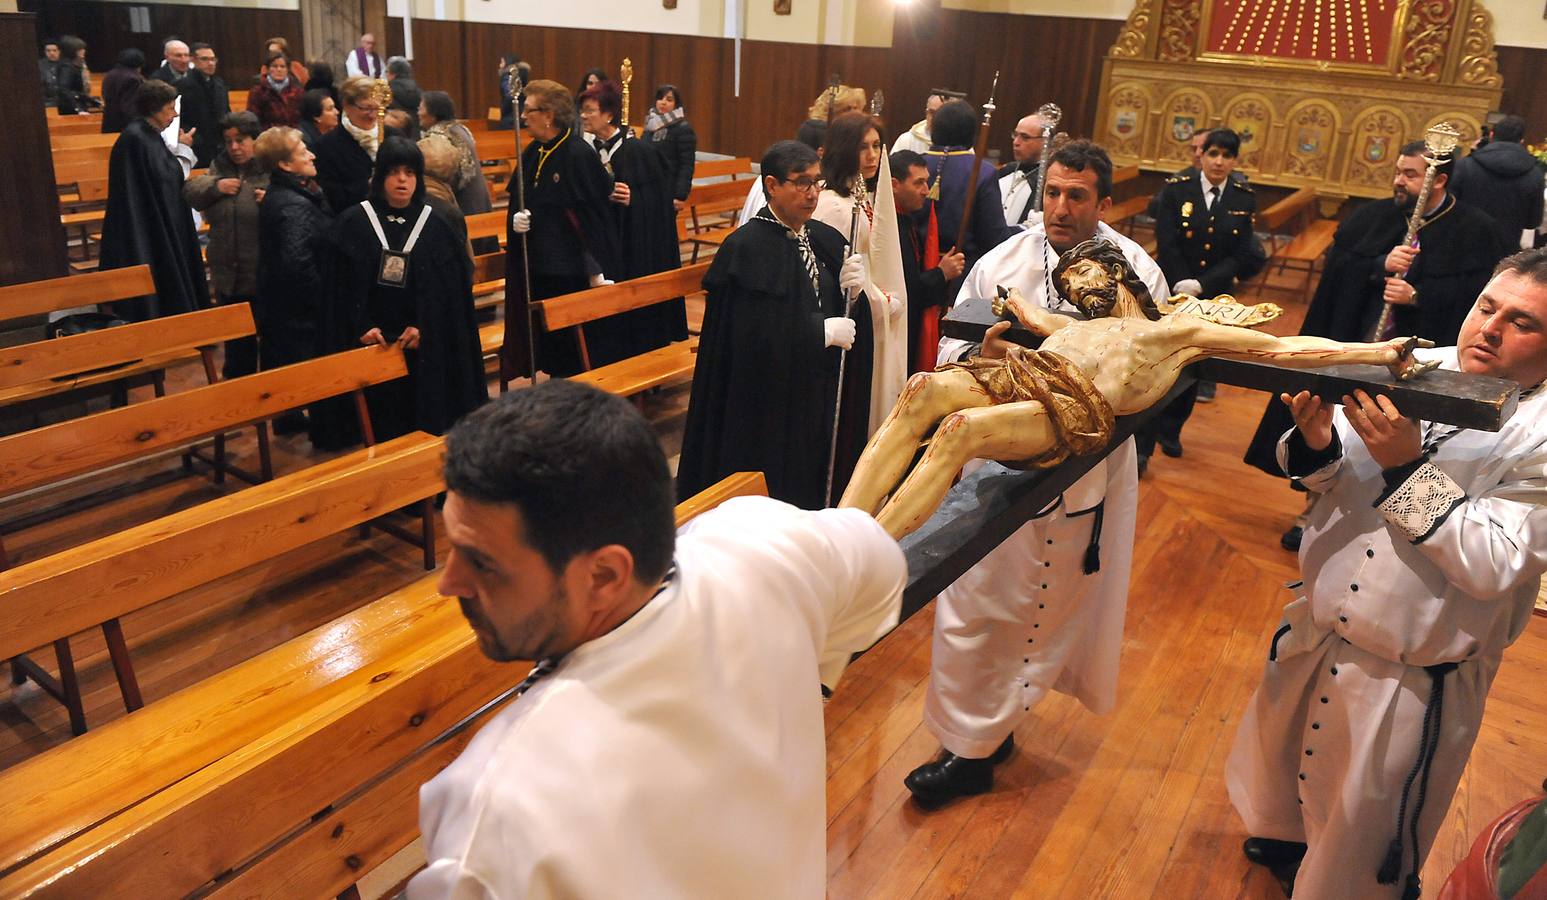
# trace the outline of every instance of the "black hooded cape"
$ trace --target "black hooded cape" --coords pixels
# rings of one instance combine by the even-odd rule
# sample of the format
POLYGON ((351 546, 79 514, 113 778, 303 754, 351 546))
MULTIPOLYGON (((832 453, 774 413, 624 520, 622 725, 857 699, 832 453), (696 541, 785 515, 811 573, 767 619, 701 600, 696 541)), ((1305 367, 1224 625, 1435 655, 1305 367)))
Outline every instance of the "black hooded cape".
MULTIPOLYGON (((1494 266, 1511 251, 1510 241, 1491 217, 1447 195, 1418 231, 1419 252, 1407 277, 1417 290, 1417 305, 1396 307, 1393 316, 1395 336, 1417 335, 1444 346, 1454 345, 1462 323, 1488 279, 1494 266)), ((1381 313, 1385 257, 1405 236, 1408 212, 1391 200, 1371 201, 1350 214, 1339 226, 1325 257, 1324 271, 1299 333, 1344 341, 1367 341, 1381 313)), ((1246 462, 1274 476, 1284 475, 1276 460, 1277 441, 1293 424, 1289 409, 1272 396, 1244 457, 1246 462)))
MULTIPOLYGON (((472 268, 465 249, 465 240, 445 217, 433 210, 410 256, 405 287, 380 286, 377 277, 382 248, 361 204, 356 203, 338 216, 335 240, 337 245, 334 341, 338 349, 360 346, 359 336, 378 326, 388 340, 395 340, 408 325, 420 329, 419 348, 405 352, 410 376, 368 389, 367 398, 376 439, 382 441, 417 429, 443 435, 459 418, 488 399, 472 293, 472 268)), ((401 249, 426 203, 418 198, 402 211, 372 200, 392 247, 401 249), (389 221, 388 215, 406 220, 400 223, 389 221)))
MULTIPOLYGON (((843 315, 844 300, 837 281, 846 241, 840 232, 814 219, 805 226, 819 263, 820 301, 814 294, 796 242, 784 226, 759 216, 735 231, 716 255, 704 279, 706 309, 677 478, 678 495, 685 499, 737 471, 763 471, 770 496, 811 510, 826 507, 825 485, 841 351, 825 347, 823 319, 843 315)), ((833 500, 842 492, 866 442, 873 340, 868 303, 862 295, 852 308, 858 336, 846 359, 833 500)))
POLYGON ((210 305, 205 272, 190 209, 181 196, 184 179, 181 165, 146 118, 140 117, 129 123, 112 146, 109 165, 109 195, 103 225, 99 267, 103 270, 149 264, 157 294, 115 303, 116 314, 133 322, 199 310, 210 305))
MULTIPOLYGON (((655 143, 624 137, 609 158, 615 181, 628 185, 631 194, 628 206, 611 204, 621 242, 618 272, 607 271, 608 278, 621 281, 679 268, 681 258, 676 236, 676 217, 664 162, 655 143)), ((678 298, 619 314, 584 326, 590 360, 593 367, 632 357, 688 337, 684 299, 678 298)))

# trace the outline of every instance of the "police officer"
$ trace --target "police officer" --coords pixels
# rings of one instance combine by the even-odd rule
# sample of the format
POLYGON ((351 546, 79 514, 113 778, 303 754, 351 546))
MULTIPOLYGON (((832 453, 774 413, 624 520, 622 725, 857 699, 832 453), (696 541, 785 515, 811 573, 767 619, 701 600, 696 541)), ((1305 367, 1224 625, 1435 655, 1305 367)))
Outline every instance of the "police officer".
MULTIPOLYGON (((1156 199, 1157 260, 1174 292, 1209 298, 1234 291, 1237 283, 1248 280, 1261 271, 1267 259, 1254 234, 1255 197, 1250 184, 1233 176, 1240 149, 1240 137, 1231 129, 1215 129, 1204 138, 1198 167, 1170 177, 1156 199)), ((1180 432, 1198 396, 1197 386, 1190 388, 1136 434, 1142 472, 1156 443, 1169 457, 1181 456, 1180 432)))

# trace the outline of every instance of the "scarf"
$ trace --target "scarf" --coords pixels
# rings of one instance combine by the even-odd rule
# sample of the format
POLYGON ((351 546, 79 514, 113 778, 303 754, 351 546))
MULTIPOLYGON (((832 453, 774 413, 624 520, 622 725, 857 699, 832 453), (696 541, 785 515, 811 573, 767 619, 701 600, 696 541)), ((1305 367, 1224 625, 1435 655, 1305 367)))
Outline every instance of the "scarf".
POLYGON ((647 115, 645 126, 646 133, 650 134, 652 141, 661 141, 665 139, 668 126, 685 119, 685 109, 679 107, 664 115, 652 108, 647 115))
POLYGON ((357 47, 354 52, 357 66, 360 72, 374 78, 379 78, 381 74, 381 63, 374 53, 368 56, 362 47, 357 47))
POLYGON ((265 75, 265 81, 277 94, 287 89, 291 82, 291 78, 288 75, 285 80, 277 82, 270 75, 265 75))
POLYGON ((377 153, 379 141, 376 129, 364 130, 354 126, 347 116, 340 116, 340 123, 368 155, 374 164, 377 153))

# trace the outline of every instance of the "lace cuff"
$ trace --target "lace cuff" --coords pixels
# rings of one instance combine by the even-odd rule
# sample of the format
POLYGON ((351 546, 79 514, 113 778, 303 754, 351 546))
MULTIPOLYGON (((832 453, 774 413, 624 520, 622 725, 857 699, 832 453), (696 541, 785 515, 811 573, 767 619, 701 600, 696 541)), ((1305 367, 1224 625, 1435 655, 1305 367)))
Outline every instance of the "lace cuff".
POLYGON ((1391 525, 1405 534, 1412 543, 1420 543, 1435 532, 1450 513, 1467 498, 1462 488, 1441 470, 1429 462, 1425 462, 1403 481, 1375 504, 1377 509, 1391 525))

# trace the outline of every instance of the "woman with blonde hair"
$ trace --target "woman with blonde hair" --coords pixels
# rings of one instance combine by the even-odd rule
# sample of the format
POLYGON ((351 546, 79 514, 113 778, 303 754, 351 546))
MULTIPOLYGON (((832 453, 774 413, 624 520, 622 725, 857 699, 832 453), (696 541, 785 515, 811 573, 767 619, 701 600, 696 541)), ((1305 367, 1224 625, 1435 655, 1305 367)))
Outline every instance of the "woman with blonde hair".
POLYGON ((824 91, 815 99, 808 112, 808 119, 829 122, 846 113, 865 112, 867 104, 867 94, 863 88, 855 86, 839 85, 836 89, 830 88, 824 91))

